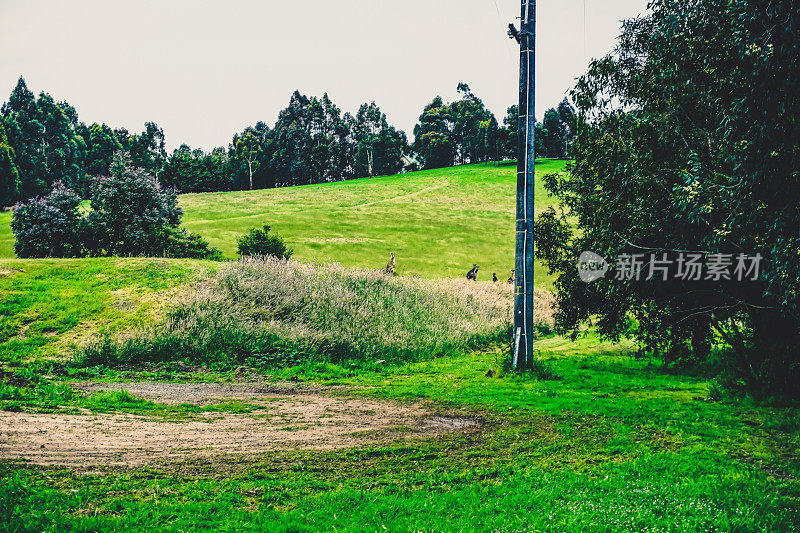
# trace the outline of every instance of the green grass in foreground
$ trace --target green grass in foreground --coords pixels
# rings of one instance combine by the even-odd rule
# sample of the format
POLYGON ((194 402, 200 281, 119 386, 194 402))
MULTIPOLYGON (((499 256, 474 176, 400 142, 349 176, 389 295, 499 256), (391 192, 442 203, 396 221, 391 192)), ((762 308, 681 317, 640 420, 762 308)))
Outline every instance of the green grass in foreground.
MULTIPOLYGON (((756 406, 745 400, 708 402, 709 380, 664 369, 657 360, 636 360, 627 354, 631 346, 601 343, 591 335, 572 343, 560 337, 541 338, 535 346, 560 379, 541 382, 526 375, 485 376, 488 369, 499 372, 502 353, 493 349, 392 366, 310 363, 274 371, 275 378, 364 387, 347 392, 405 402, 424 402, 440 413, 481 419, 481 429, 424 439, 412 438, 336 451, 268 450, 257 456, 232 456, 130 469, 107 466, 82 474, 67 469, 37 467, 19 461, 0 464, 0 530, 11 531, 401 531, 759 531, 800 531, 800 416, 797 409, 756 406)), ((85 260, 0 260, 0 308, 6 340, 0 342, 0 362, 14 364, 15 375, 0 378, 0 405, 11 410, 56 411, 63 417, 80 408, 98 412, 112 411, 179 420, 207 411, 248 413, 254 407, 238 403, 209 406, 165 406, 118 392, 80 396, 60 378, 35 378, 37 362, 56 355, 61 347, 87 332, 138 325, 154 314, 174 289, 206 277, 216 264, 184 260, 93 259, 85 260), (18 386, 26 378, 32 386, 18 386)), ((122 371, 105 378, 126 379, 122 371)))
MULTIPOLYGON (((662 371, 655 362, 630 359, 622 347, 602 344, 590 336, 573 345, 555 337, 539 341, 538 346, 563 379, 543 382, 524 376, 484 377, 484 371, 496 364, 497 355, 491 351, 441 359, 335 380, 342 383, 379 386, 358 392, 399 400, 432 401, 445 410, 483 419, 483 430, 337 451, 274 450, 255 457, 229 457, 132 470, 109 468, 83 476, 63 469, 43 469, 10 464, 0 468, 0 522, 9 530, 71 530, 182 531, 203 529, 257 531, 797 531, 800 520, 800 461, 797 454, 799 422, 796 410, 706 401, 707 384, 703 379, 662 371)), ((307 378, 319 369, 294 369, 307 378)), ((113 405, 136 402, 111 399, 113 405)))
POLYGON ((71 343, 80 341, 87 334, 103 329, 124 329, 143 322, 151 316, 151 312, 168 304, 169 290, 198 278, 203 272, 216 268, 216 263, 186 260, 95 258, 91 259, 60 259, 34 260, 0 259, 0 362, 8 363, 54 356, 65 352, 71 343))
POLYGON ((10 210, 5 212, 0 212, 0 258, 5 257, 15 257, 14 250, 14 240, 10 225, 12 215, 10 210))

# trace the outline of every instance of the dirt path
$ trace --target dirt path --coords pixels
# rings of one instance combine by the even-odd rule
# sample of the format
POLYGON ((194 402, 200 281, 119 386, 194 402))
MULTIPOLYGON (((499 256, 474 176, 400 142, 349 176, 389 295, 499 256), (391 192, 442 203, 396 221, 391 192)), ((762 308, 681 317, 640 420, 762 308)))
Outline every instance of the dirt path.
POLYGON ((139 466, 228 454, 255 455, 277 449, 335 449, 370 443, 383 443, 402 437, 428 437, 452 431, 464 431, 477 426, 473 419, 438 415, 418 404, 402 405, 386 401, 331 395, 318 389, 254 384, 77 383, 74 388, 90 392, 101 390, 126 390, 136 396, 167 405, 186 403, 201 405, 237 400, 262 407, 249 413, 209 412, 173 419, 117 413, 45 414, 0 412, 0 460, 25 460, 42 465, 63 465, 78 469, 87 469, 97 465, 139 466))

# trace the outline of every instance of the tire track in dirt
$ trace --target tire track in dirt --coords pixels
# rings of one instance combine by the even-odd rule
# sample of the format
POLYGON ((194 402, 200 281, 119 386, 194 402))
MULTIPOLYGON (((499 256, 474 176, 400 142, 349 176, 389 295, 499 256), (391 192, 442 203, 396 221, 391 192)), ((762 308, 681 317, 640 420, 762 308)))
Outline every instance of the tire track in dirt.
POLYGON ((277 449, 304 449, 327 450, 390 442, 398 438, 430 437, 453 431, 474 431, 478 423, 471 418, 443 416, 419 404, 399 404, 387 401, 329 394, 321 389, 248 384, 104 383, 77 383, 74 388, 88 392, 103 390, 125 390, 138 397, 168 405, 187 403, 205 405, 234 400, 243 401, 261 408, 248 413, 204 412, 174 419, 119 413, 95 413, 84 411, 77 414, 0 412, 0 460, 9 461, 25 460, 40 465, 61 465, 80 470, 102 465, 135 467, 195 459, 207 459, 222 455, 254 456, 277 449))

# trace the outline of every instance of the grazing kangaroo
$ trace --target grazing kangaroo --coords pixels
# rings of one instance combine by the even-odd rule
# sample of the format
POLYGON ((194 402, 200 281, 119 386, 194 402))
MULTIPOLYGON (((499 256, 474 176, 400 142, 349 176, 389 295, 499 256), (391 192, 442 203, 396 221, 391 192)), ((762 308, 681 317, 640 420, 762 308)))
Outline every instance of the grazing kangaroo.
POLYGON ((491 281, 496 282, 498 281, 498 279, 496 273, 493 272, 493 280, 491 281))
POLYGON ((515 281, 515 277, 514 274, 515 270, 513 268, 511 271, 511 276, 508 278, 507 283, 513 285, 515 281))
POLYGON ((395 273, 395 253, 391 253, 391 255, 390 259, 387 264, 385 269, 385 273, 388 274, 394 275, 395 273))
POLYGON ((478 265, 474 264, 473 263, 473 268, 467 273, 466 277, 468 280, 477 281, 477 274, 479 267, 478 265))

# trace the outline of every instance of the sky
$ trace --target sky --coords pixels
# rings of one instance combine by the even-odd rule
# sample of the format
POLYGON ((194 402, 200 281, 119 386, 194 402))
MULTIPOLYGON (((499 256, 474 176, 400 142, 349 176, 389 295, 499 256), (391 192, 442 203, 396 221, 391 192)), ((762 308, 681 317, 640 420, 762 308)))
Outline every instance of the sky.
MULTIPOLYGON (((506 36, 507 23, 518 22, 520 7, 516 0, 216 0, 0 0, 0 101, 5 101, 21 74, 33 92, 45 91, 77 108, 80 120, 141 131, 146 120, 163 127, 169 151, 184 143, 207 150, 228 144, 234 133, 261 120, 271 126, 295 89, 309 96, 327 93, 343 111, 355 112, 361 103, 375 101, 394 125, 412 137, 413 128, 424 106, 439 94, 447 101, 457 98, 456 84, 465 81, 501 122, 508 106, 518 102, 518 46, 506 36)), ((591 59, 610 52, 619 33, 620 21, 645 12, 647 0, 539 0, 537 10, 536 115, 541 119, 546 108, 557 106, 591 59)))

